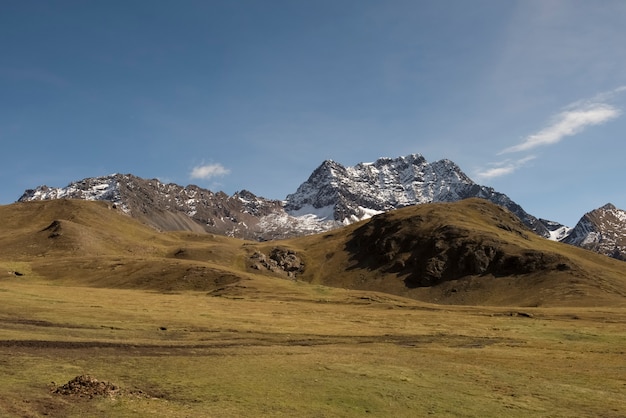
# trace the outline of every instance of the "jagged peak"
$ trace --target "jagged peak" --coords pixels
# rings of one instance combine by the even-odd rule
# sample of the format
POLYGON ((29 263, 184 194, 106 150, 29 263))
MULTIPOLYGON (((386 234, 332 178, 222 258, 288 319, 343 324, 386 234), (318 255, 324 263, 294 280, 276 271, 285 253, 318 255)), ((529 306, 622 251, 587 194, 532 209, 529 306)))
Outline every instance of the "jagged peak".
POLYGON ((326 159, 320 166, 320 168, 336 169, 339 168, 345 168, 342 164, 331 159, 326 159))
POLYGON ((237 198, 249 201, 254 201, 259 199, 266 200, 268 199, 261 197, 260 197, 254 193, 246 189, 242 189, 242 190, 235 192, 232 196, 233 198, 237 198))
POLYGON ((427 164, 427 160, 419 153, 415 153, 404 156, 400 156, 395 158, 387 157, 381 157, 376 160, 372 163, 362 163, 358 165, 372 165, 378 168, 388 165, 393 164, 405 164, 420 165, 427 164))
POLYGON ((456 163, 451 160, 447 159, 442 159, 432 163, 431 166, 435 168, 439 168, 440 167, 445 170, 456 173, 461 181, 470 184, 476 184, 456 163))
POLYGON ((599 209, 606 210, 614 210, 618 209, 611 203, 607 203, 599 208, 599 209))
POLYGON ((309 181, 318 178, 322 176, 327 177, 334 177, 337 172, 343 172, 347 169, 343 165, 333 160, 327 159, 322 162, 322 164, 317 167, 312 173, 309 178, 309 181))

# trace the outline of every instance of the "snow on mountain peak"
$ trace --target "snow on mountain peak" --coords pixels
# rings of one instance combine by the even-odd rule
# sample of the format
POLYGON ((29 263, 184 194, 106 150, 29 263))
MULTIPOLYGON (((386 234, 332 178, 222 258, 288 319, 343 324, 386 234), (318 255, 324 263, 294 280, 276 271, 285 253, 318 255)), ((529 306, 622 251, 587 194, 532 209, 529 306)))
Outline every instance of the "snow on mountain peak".
POLYGON ((483 198, 508 209, 537 234, 554 240, 567 242, 620 258, 626 259, 626 212, 609 203, 585 215, 574 229, 546 220, 539 220, 526 212, 506 195, 474 182, 452 160, 444 159, 430 163, 419 153, 394 158, 384 157, 371 162, 346 167, 333 160, 326 160, 283 202, 264 199, 244 189, 230 197, 222 192, 215 193, 193 185, 183 187, 175 184, 165 184, 156 179, 148 180, 128 174, 117 174, 80 180, 61 188, 42 186, 25 192, 19 201, 67 198, 110 201, 129 215, 136 217, 160 229, 198 229, 220 234, 261 240, 282 238, 324 231, 365 219, 395 208, 431 202, 452 202, 472 197, 483 198))
POLYGON ((331 160, 324 161, 298 189, 295 193, 288 195, 285 202, 285 211, 294 216, 299 216, 304 213, 321 213, 322 219, 332 219, 342 224, 347 224, 370 217, 374 214, 400 207, 433 202, 450 202, 472 197, 481 197, 492 201, 513 211, 529 226, 541 235, 547 237, 551 234, 538 220, 525 212, 505 195, 475 183, 452 161, 445 159, 430 163, 419 153, 395 158, 382 157, 371 163, 360 163, 354 166, 346 167, 331 160))
MULTIPOLYGON (((88 200, 104 200, 119 203, 121 202, 120 191, 120 174, 111 174, 111 175, 85 179, 70 183, 67 187, 61 188, 51 188, 44 185, 34 189, 27 190, 19 200, 21 201, 28 200, 44 200, 70 198, 88 200)), ((123 211, 128 208, 122 207, 123 211)))

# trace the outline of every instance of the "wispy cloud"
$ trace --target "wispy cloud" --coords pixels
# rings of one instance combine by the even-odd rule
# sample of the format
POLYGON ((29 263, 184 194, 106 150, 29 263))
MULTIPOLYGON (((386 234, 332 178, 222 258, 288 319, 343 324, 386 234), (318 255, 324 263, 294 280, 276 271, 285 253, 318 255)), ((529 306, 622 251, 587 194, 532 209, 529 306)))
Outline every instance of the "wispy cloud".
POLYGON ((210 164, 197 166, 192 169, 190 176, 193 179, 200 179, 207 180, 212 178, 226 175, 230 173, 230 170, 226 168, 222 165, 218 163, 210 164))
POLYGON ((498 177, 510 174, 523 166, 528 162, 536 158, 535 156, 531 155, 518 160, 514 160, 508 159, 503 161, 490 164, 490 167, 476 173, 476 177, 481 180, 489 180, 498 177))
MULTIPOLYGON (((539 147, 558 143, 566 137, 576 135, 588 127, 603 124, 622 115, 621 110, 609 103, 626 90, 626 86, 621 86, 615 89, 597 94, 591 98, 577 101, 563 108, 561 112, 554 116, 547 126, 535 133, 528 136, 520 143, 500 151, 497 155, 527 151, 539 147)), ((524 166, 530 161, 536 158, 535 154, 516 159, 509 159, 489 164, 486 168, 475 171, 475 176, 482 180, 488 180, 507 175, 512 173, 524 166)))
POLYGON ((614 99, 621 93, 626 91, 626 85, 624 85, 609 91, 602 92, 598 94, 590 99, 578 101, 573 103, 568 106, 573 107, 583 106, 587 104, 594 103, 602 103, 610 101, 614 99))
POLYGON ((526 151, 537 147, 549 145, 557 143, 566 137, 575 135, 581 132, 586 128, 590 126, 600 125, 620 116, 622 112, 617 108, 605 102, 609 100, 619 93, 626 91, 626 86, 622 86, 609 92, 600 93, 591 99, 578 101, 571 104, 564 108, 564 110, 552 118, 551 124, 537 132, 526 137, 521 143, 502 150, 498 155, 515 152, 526 151))

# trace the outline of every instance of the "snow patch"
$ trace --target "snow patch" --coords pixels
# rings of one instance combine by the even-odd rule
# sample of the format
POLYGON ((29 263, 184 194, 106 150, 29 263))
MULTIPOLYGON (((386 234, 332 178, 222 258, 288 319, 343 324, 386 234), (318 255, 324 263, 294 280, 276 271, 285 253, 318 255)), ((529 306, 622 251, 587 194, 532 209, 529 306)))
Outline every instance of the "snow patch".
POLYGON ((550 235, 547 239, 554 241, 560 241, 562 240, 570 234, 572 230, 572 228, 566 226, 562 226, 562 227, 555 229, 556 230, 549 231, 550 235))
POLYGON ((330 220, 334 219, 334 212, 335 208, 334 205, 329 205, 321 208, 317 208, 309 204, 307 204, 296 210, 292 210, 288 211, 289 215, 296 217, 309 217, 311 216, 319 219, 320 220, 330 220))

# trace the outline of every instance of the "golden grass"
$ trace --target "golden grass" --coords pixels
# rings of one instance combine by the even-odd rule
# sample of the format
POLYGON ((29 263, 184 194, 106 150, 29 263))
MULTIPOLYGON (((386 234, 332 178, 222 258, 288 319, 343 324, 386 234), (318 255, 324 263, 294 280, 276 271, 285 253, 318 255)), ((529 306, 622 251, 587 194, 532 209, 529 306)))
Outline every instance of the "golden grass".
POLYGON ((626 409, 624 348, 626 341, 626 310, 617 308, 538 308, 521 310, 513 308, 442 307, 382 294, 326 288, 278 279, 258 278, 229 297, 209 297, 205 292, 159 293, 149 291, 56 286, 37 281, 1 281, 0 288, 0 414, 4 416, 254 416, 357 416, 370 413, 374 416, 620 416, 626 409), (51 394, 52 381, 58 386, 83 373, 112 382, 128 390, 142 390, 147 396, 83 399, 51 394))
MULTIPOLYGON (((113 209, 104 202, 67 201, 31 202, 0 207, 0 216, 4 221, 0 226, 0 268, 6 264, 6 271, 19 271, 15 265, 37 277, 45 277, 60 284, 149 289, 164 291, 195 290, 215 291, 256 275, 277 276, 268 272, 250 269, 249 257, 256 251, 268 253, 275 245, 295 250, 305 263, 305 271, 297 278, 310 283, 354 289, 380 291, 436 303, 498 305, 549 306, 626 306, 626 278, 624 263, 578 248, 540 238, 524 228, 510 213, 485 201, 470 199, 458 203, 422 205, 389 212, 383 216, 395 229, 386 234, 407 240, 435 234, 443 227, 451 226, 468 232, 471 240, 493 242, 506 254, 519 255, 531 251, 550 255, 566 261, 568 271, 543 270, 533 273, 494 277, 490 274, 463 277, 428 287, 406 287, 407 272, 391 273, 388 264, 380 261, 377 253, 355 253, 353 241, 361 229, 369 225, 367 221, 323 234, 275 242, 255 243, 224 237, 186 232, 160 233, 113 209), (363 262, 364 257, 375 261, 363 262)), ((410 251, 401 254, 397 258, 411 257, 410 251)))

